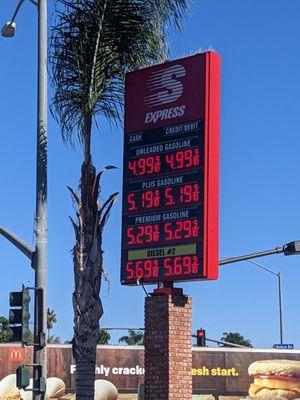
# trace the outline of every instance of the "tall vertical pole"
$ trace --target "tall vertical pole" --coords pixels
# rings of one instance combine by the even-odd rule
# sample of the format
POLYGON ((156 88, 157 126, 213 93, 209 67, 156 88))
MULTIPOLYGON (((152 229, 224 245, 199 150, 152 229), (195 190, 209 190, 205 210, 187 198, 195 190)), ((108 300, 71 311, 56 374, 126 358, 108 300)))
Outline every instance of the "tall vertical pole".
MULTIPOLYGON (((47 377, 47 359, 46 348, 41 342, 45 336, 47 323, 46 302, 47 260, 47 0, 38 0, 38 77, 37 124, 37 154, 36 177, 36 199, 35 232, 35 255, 36 259, 35 280, 35 287, 41 289, 35 292, 34 333, 34 364, 38 364, 42 366, 42 371, 35 367, 34 382, 34 388, 37 389, 41 379, 47 377)), ((44 394, 34 390, 33 397, 34 400, 44 400, 44 394)))
POLYGON ((282 287, 281 272, 280 272, 277 274, 278 278, 279 298, 279 307, 280 325, 280 343, 283 344, 283 320, 282 303, 282 287))

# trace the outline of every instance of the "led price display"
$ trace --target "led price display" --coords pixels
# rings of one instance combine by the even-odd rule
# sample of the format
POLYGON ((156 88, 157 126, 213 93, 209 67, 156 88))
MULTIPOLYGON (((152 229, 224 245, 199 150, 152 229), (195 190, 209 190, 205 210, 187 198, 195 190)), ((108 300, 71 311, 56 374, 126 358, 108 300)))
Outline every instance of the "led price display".
POLYGON ((163 242, 170 243, 180 241, 184 241, 188 239, 195 239, 199 238, 200 228, 198 219, 195 218, 169 222, 165 222, 160 224, 154 224, 131 226, 127 227, 126 232, 126 236, 128 248, 137 246, 142 245, 151 245, 163 242))
POLYGON ((129 160, 127 165, 129 177, 142 177, 142 176, 160 173, 166 173, 172 171, 176 171, 200 166, 199 148, 196 147, 191 149, 181 150, 175 152, 169 153, 162 155, 157 155, 142 157, 138 157, 132 160, 129 160))
POLYGON ((135 211, 150 210, 154 209, 174 207, 174 205, 179 206, 183 206, 190 204, 199 203, 200 199, 200 185, 197 183, 184 184, 184 185, 159 189, 147 190, 139 192, 132 192, 127 195, 127 201, 125 200, 125 212, 135 211))
POLYGON ((126 83, 125 122, 123 176, 121 284, 129 284, 208 279, 217 279, 217 250, 208 251, 208 239, 215 240, 218 234, 216 214, 218 210, 208 213, 208 195, 213 199, 210 203, 217 208, 217 186, 215 194, 211 194, 211 177, 217 179, 217 156, 210 155, 215 145, 217 150, 217 127, 210 129, 211 122, 218 117, 218 106, 216 105, 215 116, 210 116, 209 112, 214 110, 213 104, 208 104, 209 96, 218 90, 206 88, 207 73, 218 60, 209 52, 177 61, 199 82, 198 86, 187 88, 193 83, 187 79, 176 80, 176 76, 172 75, 170 89, 178 84, 177 94, 171 95, 172 89, 166 92, 156 92, 160 84, 165 84, 160 77, 160 68, 165 74, 169 67, 167 63, 128 74, 126 83), (149 83, 156 79, 155 93, 149 92, 149 83), (159 110, 159 104, 165 104, 165 109, 159 110), (180 89, 182 93, 176 100, 180 89), (212 131, 212 138, 207 135, 212 131), (155 79, 153 74, 158 74, 155 79))
POLYGON ((199 275, 199 257, 195 256, 180 256, 178 257, 167 257, 162 260, 158 259, 153 259, 133 261, 128 261, 126 264, 127 280, 134 280, 138 279, 145 280, 156 278, 157 281, 160 275, 162 275, 166 278, 179 277, 183 277, 187 276, 191 277, 199 275))

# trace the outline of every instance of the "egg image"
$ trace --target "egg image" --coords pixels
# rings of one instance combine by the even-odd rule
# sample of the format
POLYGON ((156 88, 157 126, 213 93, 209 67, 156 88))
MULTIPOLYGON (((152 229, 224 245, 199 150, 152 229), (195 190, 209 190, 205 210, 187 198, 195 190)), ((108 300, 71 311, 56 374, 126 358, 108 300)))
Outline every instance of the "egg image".
POLYGON ((0 399, 7 397, 8 395, 11 397, 17 396, 19 395, 19 391, 17 387, 16 386, 16 375, 14 374, 10 374, 2 379, 0 382, 0 399))
POLYGON ((58 398, 64 395, 65 393, 65 388, 66 390, 65 384, 62 380, 56 377, 52 377, 47 379, 46 392, 46 398, 50 399, 53 398, 58 398))
POLYGON ((118 391, 116 387, 110 382, 106 380, 96 380, 95 383, 95 389, 94 400, 117 400, 118 396, 118 391))
MULTIPOLYGON (((65 393, 65 384, 61 379, 54 377, 50 377, 52 378, 47 378, 46 389, 46 399, 58 398, 64 395, 65 393)), ((22 400, 31 400, 32 398, 32 391, 27 391, 21 390, 20 392, 22 400)), ((30 384, 27 388, 32 388, 32 379, 30 379, 30 384)))

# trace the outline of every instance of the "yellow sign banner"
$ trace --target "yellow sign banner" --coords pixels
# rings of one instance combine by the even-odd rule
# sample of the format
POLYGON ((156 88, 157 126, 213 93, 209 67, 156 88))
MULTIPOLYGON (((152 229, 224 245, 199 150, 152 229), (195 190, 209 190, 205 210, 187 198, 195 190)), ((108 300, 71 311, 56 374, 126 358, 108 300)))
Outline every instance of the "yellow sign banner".
POLYGON ((181 245, 169 247, 151 248, 146 249, 132 250, 128 251, 128 261, 143 259, 159 258, 163 257, 174 256, 191 255, 196 254, 196 244, 190 244, 186 245, 181 245))

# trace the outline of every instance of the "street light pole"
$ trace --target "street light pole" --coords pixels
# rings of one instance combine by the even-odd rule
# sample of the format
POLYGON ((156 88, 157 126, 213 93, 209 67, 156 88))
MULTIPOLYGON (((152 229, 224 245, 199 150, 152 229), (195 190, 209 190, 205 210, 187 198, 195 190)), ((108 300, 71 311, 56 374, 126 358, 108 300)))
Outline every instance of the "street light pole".
POLYGON ((280 321, 280 343, 283 344, 283 327, 282 302, 282 287, 281 272, 280 272, 277 274, 278 278, 279 298, 279 303, 280 321))
POLYGON ((262 257, 275 254, 279 254, 284 252, 284 246, 280 247, 277 247, 274 249, 249 254, 240 256, 232 257, 227 258, 219 260, 219 265, 223 265, 231 263, 250 260, 250 259, 262 257))
POLYGON ((279 309, 279 315, 280 335, 280 344, 283 344, 283 311, 282 292, 282 276, 281 271, 277 273, 262 265, 250 260, 246 261, 276 276, 278 280, 278 289, 279 309))
MULTIPOLYGON (((35 292, 34 338, 34 342, 41 344, 41 341, 45 341, 45 335, 47 324, 46 301, 47 267, 47 0, 38 0, 38 82, 37 119, 37 143, 36 188, 35 238, 35 255, 36 259, 35 278, 35 287, 42 289, 35 292)), ((34 364, 38 364, 43 367, 41 372, 35 368, 34 386, 33 400, 43 400, 45 392, 38 392, 40 381, 47 376, 47 357, 46 346, 34 345, 34 364)))
POLYGON ((223 265, 236 262, 250 260, 250 259, 262 257, 270 255, 283 253, 286 256, 300 254, 300 241, 294 241, 285 244, 281 247, 277 247, 274 249, 253 253, 245 255, 226 258, 219 260, 219 265, 223 265))

